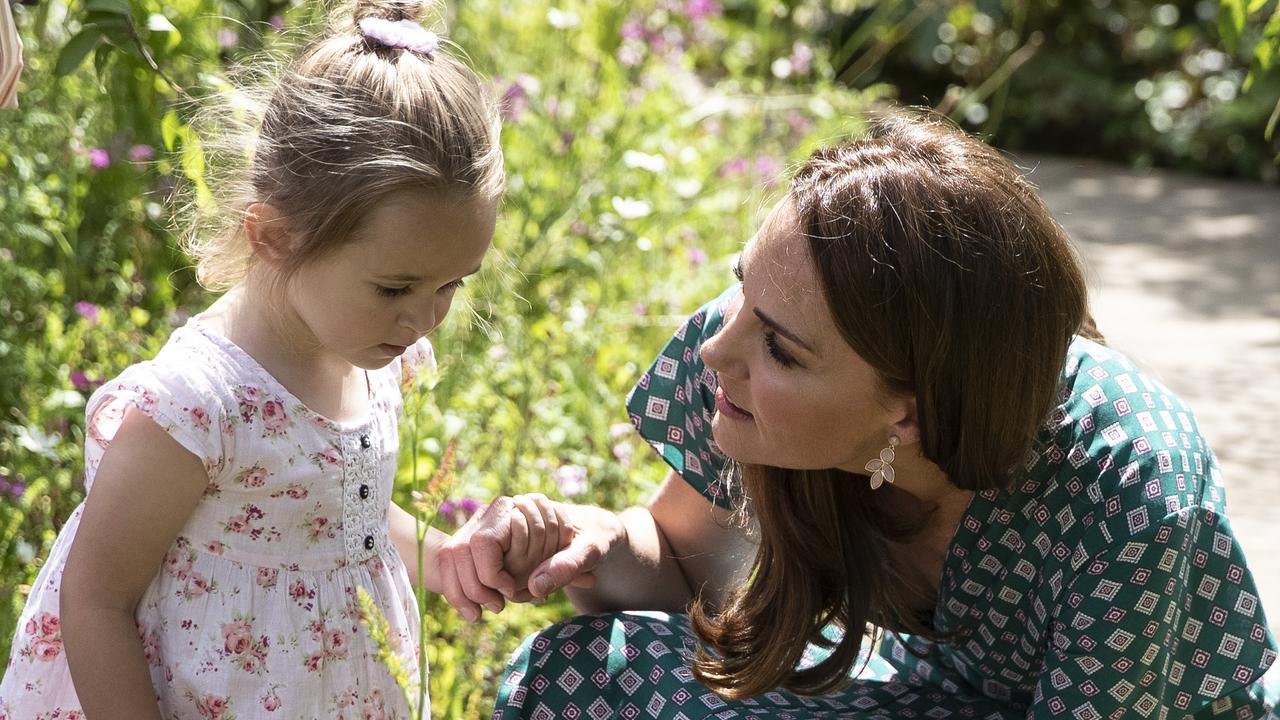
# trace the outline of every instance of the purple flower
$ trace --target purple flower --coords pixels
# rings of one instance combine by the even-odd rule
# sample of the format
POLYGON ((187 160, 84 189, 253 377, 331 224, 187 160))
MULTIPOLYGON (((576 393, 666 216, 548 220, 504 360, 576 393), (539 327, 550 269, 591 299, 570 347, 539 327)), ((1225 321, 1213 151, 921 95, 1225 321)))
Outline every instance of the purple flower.
POLYGON ((458 499, 445 499, 438 507, 439 514, 449 526, 457 528, 462 525, 484 505, 473 498, 465 497, 458 499))
POLYGON ((272 29, 278 32, 284 30, 285 24, 284 19, 281 15, 277 14, 269 17, 268 23, 272 29))
POLYGON ((755 166, 755 170, 765 184, 772 185, 777 182, 779 176, 782 170, 782 165, 780 161, 770 156, 760 156, 756 159, 755 166))
POLYGON ((138 162, 142 162, 150 159, 155 156, 155 151, 152 146, 145 144, 136 144, 131 147, 129 151, 129 157, 131 161, 138 162))
POLYGON ((91 167, 98 170, 106 169, 109 166, 111 161, 109 153, 105 149, 99 148, 91 148, 88 152, 91 167))
POLYGON ((10 489, 11 495, 16 498, 21 498, 25 492, 26 488, 25 484, 19 482, 13 484, 10 489))
POLYGON ((94 386, 96 382, 91 379, 82 371, 75 371, 70 374, 70 379, 74 388, 78 390, 87 390, 94 386))
POLYGON ((736 158, 725 163, 720 167, 718 173, 721 178, 743 175, 749 171, 750 166, 749 161, 745 158, 736 158))
POLYGON ((74 306, 74 311, 91 325, 97 325, 99 320, 99 308, 95 305, 86 301, 79 301, 74 306))
POLYGON ((621 37, 625 40, 642 40, 645 34, 645 28, 643 23, 638 19, 633 17, 623 24, 620 31, 621 37))
POLYGON ((684 9, 684 15, 691 20, 698 21, 709 17, 718 16, 722 13, 722 8, 717 0, 687 0, 684 9))
POLYGON ((540 87, 536 78, 522 73, 514 79, 504 91, 500 103, 500 112, 504 121, 518 122, 520 118, 529 107, 530 103, 530 96, 536 93, 540 87))
POLYGON ((221 29, 217 36, 219 47, 225 50, 235 47, 239 41, 238 33, 232 29, 221 29))
POLYGON ((705 250, 696 247, 694 248, 689 248, 687 252, 687 258, 690 264, 695 267, 699 267, 707 262, 708 256, 705 250))
POLYGON ((552 476, 562 495, 570 497, 582 494, 587 488, 587 469, 579 465, 566 464, 555 470, 552 476))
POLYGON ((814 51, 806 44, 802 42, 795 42, 790 58, 790 64, 793 72, 798 75, 806 75, 810 73, 814 56, 814 51))

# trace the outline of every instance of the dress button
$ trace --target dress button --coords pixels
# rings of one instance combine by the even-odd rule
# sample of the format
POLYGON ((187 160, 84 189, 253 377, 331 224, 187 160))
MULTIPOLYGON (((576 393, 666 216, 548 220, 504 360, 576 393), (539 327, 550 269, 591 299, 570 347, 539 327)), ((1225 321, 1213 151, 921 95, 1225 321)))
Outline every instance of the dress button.
POLYGON ((366 484, 362 484, 359 488, 359 497, 362 499, 368 499, 370 492, 369 486, 366 484))
POLYGON ((364 546, 366 550, 373 550, 375 544, 374 537, 371 535, 365 537, 364 542, 364 546))
POLYGON ((360 444, 362 449, 368 449, 371 447, 371 443, 370 439, 368 435, 360 435, 360 444))

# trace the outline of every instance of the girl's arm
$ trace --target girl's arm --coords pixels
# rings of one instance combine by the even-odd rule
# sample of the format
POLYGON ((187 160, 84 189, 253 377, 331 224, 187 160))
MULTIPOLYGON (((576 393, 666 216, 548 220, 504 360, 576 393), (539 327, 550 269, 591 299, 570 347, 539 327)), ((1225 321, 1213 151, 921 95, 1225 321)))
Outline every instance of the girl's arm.
POLYGON ((135 620, 136 604, 157 573, 165 555, 202 496, 209 478, 202 462, 137 409, 130 409, 102 458, 67 561, 61 585, 61 628, 74 687, 87 717, 97 720, 161 718, 135 620))
POLYGON ((440 593, 443 589, 440 579, 438 560, 438 552, 441 545, 449 539, 449 535, 434 527, 421 526, 425 531, 423 542, 421 567, 418 566, 418 526, 413 515, 393 502, 389 509, 389 517, 390 531, 393 543, 405 564, 412 584, 422 584, 428 592, 440 593))

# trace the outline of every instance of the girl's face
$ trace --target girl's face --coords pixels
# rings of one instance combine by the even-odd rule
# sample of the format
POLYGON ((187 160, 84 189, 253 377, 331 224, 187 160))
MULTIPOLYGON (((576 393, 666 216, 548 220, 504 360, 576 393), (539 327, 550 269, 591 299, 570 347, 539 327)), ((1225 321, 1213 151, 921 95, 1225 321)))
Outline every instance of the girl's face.
POLYGON ((712 426, 714 439, 726 455, 740 462, 798 469, 842 468, 865 475, 864 464, 878 454, 912 406, 909 399, 890 397, 872 368, 843 340, 831 315, 790 199, 777 204, 758 233, 745 247, 738 265, 742 292, 728 305, 722 330, 702 345, 703 362, 718 374, 719 383, 712 426))
POLYGON ((371 210, 350 242, 301 268, 289 281, 287 293, 289 303, 315 341, 327 352, 363 369, 381 368, 439 325, 449 311, 456 290, 463 284, 463 279, 479 270, 483 256, 490 245, 496 222, 496 200, 448 201, 435 196, 407 192, 394 195, 371 210))

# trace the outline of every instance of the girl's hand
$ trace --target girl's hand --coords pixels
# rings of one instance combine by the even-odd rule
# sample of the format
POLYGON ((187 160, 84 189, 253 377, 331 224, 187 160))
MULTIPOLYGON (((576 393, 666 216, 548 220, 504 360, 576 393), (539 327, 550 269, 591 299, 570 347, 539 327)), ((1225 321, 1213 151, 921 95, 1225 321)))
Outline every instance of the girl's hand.
POLYGON ((569 505, 551 500, 540 494, 499 498, 475 515, 441 547, 439 562, 443 595, 468 621, 479 619, 481 606, 500 613, 507 599, 518 602, 544 599, 553 591, 563 586, 590 587, 595 583, 591 571, 625 534, 616 515, 603 509, 569 505))

